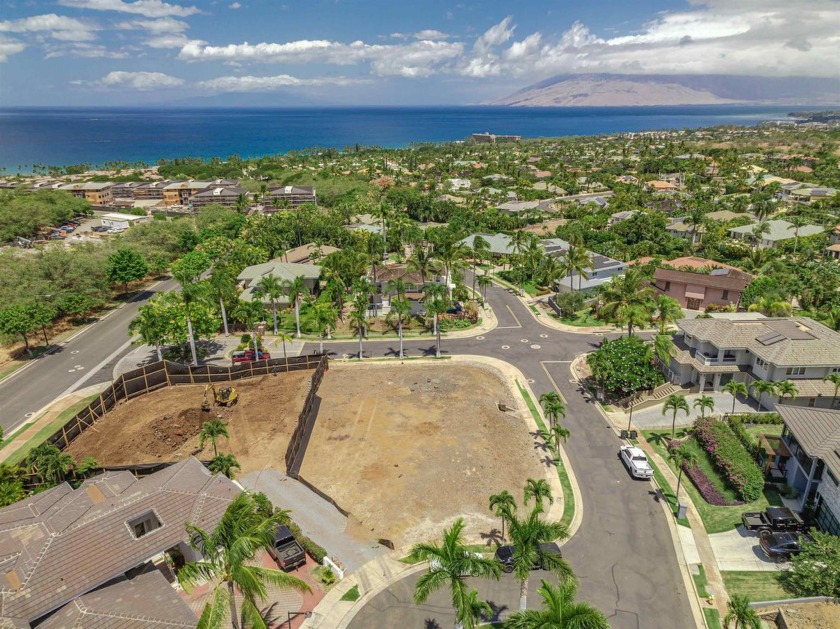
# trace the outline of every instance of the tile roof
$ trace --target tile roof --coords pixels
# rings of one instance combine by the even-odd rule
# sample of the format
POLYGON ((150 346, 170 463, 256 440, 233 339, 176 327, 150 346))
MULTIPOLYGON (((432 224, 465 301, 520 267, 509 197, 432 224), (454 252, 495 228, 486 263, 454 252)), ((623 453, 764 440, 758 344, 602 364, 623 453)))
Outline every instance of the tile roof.
POLYGON ((0 618, 31 622, 98 587, 186 539, 185 522, 191 522, 205 529, 214 527, 229 503, 241 490, 224 476, 212 476, 198 460, 191 458, 142 479, 129 482, 125 472, 106 473, 87 481, 75 492, 65 484, 0 510, 0 618), (126 522, 152 512, 159 520, 162 526, 136 539, 126 522))
POLYGON ((682 271, 663 268, 657 268, 654 273, 654 280, 683 283, 707 287, 741 291, 752 281, 752 276, 742 272, 729 269, 723 269, 719 272, 710 274, 682 271))
MULTIPOLYGON (((662 262, 675 268, 687 267, 698 268, 707 268, 711 269, 716 268, 726 268, 741 271, 737 267, 712 260, 694 256, 685 256, 662 262)), ((652 260, 654 258, 648 258, 646 261, 652 260)))
POLYGON ((776 410, 781 416, 784 422, 808 455, 822 459, 836 477, 840 478, 840 410, 820 409, 783 404, 776 406, 776 410))
POLYGON ((721 318, 681 320, 676 323, 679 328, 700 340, 710 342, 720 349, 746 349, 769 363, 782 366, 840 366, 840 334, 815 321, 805 317, 763 318, 733 319, 721 318))
MULTIPOLYGON (((777 241, 794 238, 796 233, 791 223, 783 220, 770 220, 766 222, 771 230, 761 235, 761 240, 773 241, 777 241)), ((799 237, 805 237, 818 234, 825 231, 823 227, 815 225, 804 225, 799 230, 799 237)), ((759 223, 752 223, 743 226, 732 228, 728 230, 731 234, 737 234, 753 236, 753 228, 759 223)))

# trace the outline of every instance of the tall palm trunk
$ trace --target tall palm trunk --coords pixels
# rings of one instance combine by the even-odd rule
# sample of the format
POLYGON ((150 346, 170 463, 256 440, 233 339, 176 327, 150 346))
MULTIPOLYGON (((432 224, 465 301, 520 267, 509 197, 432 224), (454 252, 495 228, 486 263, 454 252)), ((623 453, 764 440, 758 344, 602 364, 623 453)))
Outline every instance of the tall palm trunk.
POLYGON ((219 300, 221 313, 223 320, 223 324, 224 332, 225 336, 229 336, 229 330, 226 309, 224 303, 224 301, 221 297, 219 300))
POLYGON ((403 325, 402 320, 400 317, 398 324, 399 340, 400 344, 399 355, 400 359, 404 358, 403 330, 403 325))
POLYGON ((197 356, 196 347, 191 319, 188 313, 186 318, 188 330, 188 336, 191 353, 192 361, 192 366, 197 366, 197 356))
POLYGON ((324 336, 323 331, 319 336, 319 353, 323 354, 324 351, 323 346, 324 336))
POLYGON ((299 303, 299 299, 295 299, 295 309, 296 331, 296 337, 299 338, 301 337, 300 322, 299 303))
POLYGON ((228 591, 230 600, 231 622, 233 629, 240 629, 240 620, 238 616, 238 613, 234 596, 234 585, 232 581, 227 582, 228 587, 228 591))
POLYGON ((527 576, 520 582, 519 611, 525 611, 527 608, 527 600, 528 586, 529 580, 527 576))
POLYGON ((360 326, 358 331, 359 337, 359 359, 361 360, 363 357, 363 327, 360 326))
POLYGON ((276 302, 273 298, 271 302, 272 303, 273 325, 273 330, 275 337, 278 333, 278 322, 276 306, 276 302))
POLYGON ((435 315, 436 325, 436 358, 441 358, 441 335, 440 326, 437 322, 437 315, 435 315))
POLYGON ((679 504, 679 496, 681 484, 681 479, 683 471, 683 466, 681 463, 680 465, 678 477, 678 482, 676 494, 676 499, 679 504))

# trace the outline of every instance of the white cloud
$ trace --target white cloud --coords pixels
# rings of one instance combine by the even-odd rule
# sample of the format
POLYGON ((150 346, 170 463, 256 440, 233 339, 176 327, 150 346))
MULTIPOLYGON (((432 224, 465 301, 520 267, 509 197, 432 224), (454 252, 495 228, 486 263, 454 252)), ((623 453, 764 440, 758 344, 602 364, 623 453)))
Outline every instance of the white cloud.
POLYGON ((0 63, 6 62, 9 56, 22 52, 27 47, 24 43, 14 40, 5 38, 0 35, 0 63))
POLYGON ((133 2, 127 2, 123 0, 59 0, 59 4, 70 7, 84 9, 121 12, 142 15, 150 18, 171 16, 178 17, 187 17, 201 12, 197 7, 172 4, 158 0, 137 0, 133 2))
POLYGON ((229 8, 235 10, 241 8, 242 5, 238 2, 234 2, 229 5, 229 8))
POLYGON ((449 39, 453 36, 438 30, 432 29, 425 29, 415 33, 412 35, 415 39, 424 40, 428 40, 432 41, 437 40, 444 40, 449 39))
POLYGON ((83 58, 99 58, 122 59, 129 57, 129 53, 123 50, 111 50, 103 46, 80 42, 67 45, 46 45, 45 48, 46 53, 44 58, 47 59, 68 57, 83 58))
POLYGON ((133 20, 119 23, 114 27, 125 30, 145 30, 149 35, 143 42, 148 46, 154 48, 181 48, 190 41, 185 32, 189 27, 188 23, 169 17, 148 20, 133 20))
POLYGON ((301 87, 330 85, 341 86, 353 85, 366 82, 366 80, 343 77, 303 78, 283 74, 274 76, 225 76, 199 82, 194 85, 198 88, 218 92, 260 92, 273 91, 287 87, 301 87))
POLYGON ((51 38, 64 41, 90 41, 96 38, 95 32, 99 28, 94 24, 73 18, 51 14, 45 14, 0 22, 0 32, 21 33, 42 33, 51 38))
POLYGON ((184 80, 158 72, 141 72, 113 71, 96 81, 89 82, 83 81, 74 81, 73 84, 84 85, 90 85, 107 88, 123 88, 141 91, 170 88, 178 87, 184 84, 184 80))

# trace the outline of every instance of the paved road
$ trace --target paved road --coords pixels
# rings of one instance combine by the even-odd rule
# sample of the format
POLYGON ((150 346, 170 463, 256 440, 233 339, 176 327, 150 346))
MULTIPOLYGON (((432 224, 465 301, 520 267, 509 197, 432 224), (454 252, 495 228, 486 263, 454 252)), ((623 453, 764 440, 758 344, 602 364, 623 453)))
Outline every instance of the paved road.
MULTIPOLYGON (((497 285, 488 290, 488 298, 499 320, 499 327, 481 337, 443 341, 443 354, 476 354, 501 358, 522 370, 537 395, 557 387, 567 401, 567 418, 563 423, 572 431, 566 450, 583 496, 583 525, 564 547, 564 555, 570 560, 581 583, 579 596, 603 610, 614 629, 637 629, 643 627, 693 627, 694 622, 665 517, 649 482, 633 481, 617 457, 620 441, 595 406, 571 379, 570 363, 578 354, 596 349, 603 336, 563 333, 539 324, 521 302, 497 285)), ((424 622, 433 617, 442 627, 452 624, 446 613, 413 606, 405 584, 399 583, 378 598, 375 616, 362 615, 350 625, 357 629, 373 627, 425 627, 424 622)), ((396 342, 381 341, 365 343, 365 356, 394 356, 399 346, 396 342)), ((434 355, 434 345, 431 340, 405 342, 409 355, 434 355)), ((359 351, 353 343, 332 343, 325 347, 339 356, 359 351)), ((480 584, 479 592, 484 593, 499 585, 480 584)), ((312 343, 304 351, 318 348, 312 343)), ((508 588, 517 587, 508 581, 508 588)))
POLYGON ((178 285, 173 279, 158 284, 136 296, 134 300, 92 325, 68 342, 58 344, 58 349, 55 353, 38 358, 36 363, 25 368, 0 383, 0 423, 6 433, 60 396, 81 387, 111 380, 112 368, 122 356, 131 351, 127 329, 130 322, 136 315, 139 308, 158 292, 170 291, 178 285))

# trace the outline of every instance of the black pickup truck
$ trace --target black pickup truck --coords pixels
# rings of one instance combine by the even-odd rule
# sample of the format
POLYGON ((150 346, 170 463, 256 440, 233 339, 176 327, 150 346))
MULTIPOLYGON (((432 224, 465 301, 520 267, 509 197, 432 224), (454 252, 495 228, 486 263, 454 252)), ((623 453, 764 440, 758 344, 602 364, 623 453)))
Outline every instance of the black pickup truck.
POLYGON ((269 553, 284 571, 289 571, 305 564, 306 560, 304 550, 287 526, 280 525, 277 530, 273 546, 269 549, 269 553))
POLYGON ((747 512, 742 515, 742 521, 745 527, 748 531, 795 532, 804 530, 804 524, 800 517, 794 512, 787 508, 781 507, 769 507, 763 512, 747 512))

